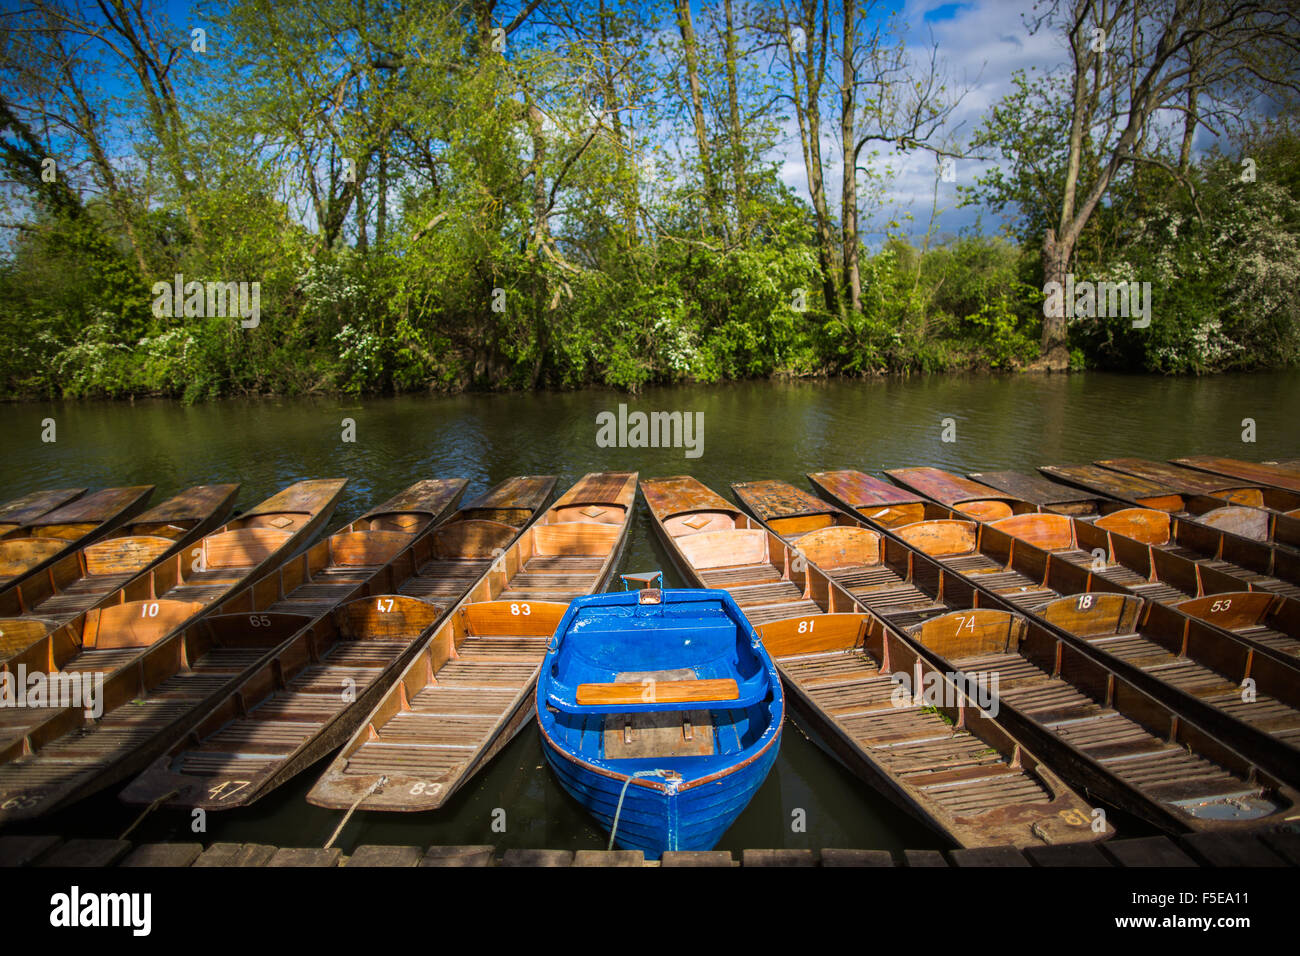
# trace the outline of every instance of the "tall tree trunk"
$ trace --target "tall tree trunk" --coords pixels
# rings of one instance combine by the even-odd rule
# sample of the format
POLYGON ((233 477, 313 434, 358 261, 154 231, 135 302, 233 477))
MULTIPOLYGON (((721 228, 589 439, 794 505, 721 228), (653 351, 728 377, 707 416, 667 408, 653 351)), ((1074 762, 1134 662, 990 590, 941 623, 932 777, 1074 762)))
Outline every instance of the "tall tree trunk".
POLYGON ((849 296, 849 307, 855 313, 861 311, 861 285, 859 259, 858 214, 856 180, 855 118, 857 77, 854 62, 856 42, 856 0, 843 0, 841 114, 842 160, 842 199, 841 203, 843 282, 849 296))
POLYGON ((704 185, 704 201, 707 231, 715 234, 718 224, 716 205, 718 193, 714 182, 712 158, 704 112, 702 88, 700 83, 697 43, 692 21, 689 0, 674 0, 679 30, 681 37, 689 87, 695 135, 704 185))
POLYGON ((745 139, 740 116, 737 68, 736 33, 733 11, 733 0, 724 0, 725 31, 724 36, 724 63, 728 100, 728 119, 736 214, 737 231, 743 233, 745 222, 745 206, 747 199, 747 188, 745 139))
MULTIPOLYGON (((1055 371, 1065 370, 1069 364, 1068 337, 1066 311, 1068 307, 1064 302, 1064 291, 1061 292, 1062 307, 1057 314, 1048 314, 1049 310, 1044 309, 1040 365, 1055 371)), ((1059 289, 1064 290, 1074 243, 1074 239, 1059 240, 1054 229, 1048 228, 1044 238, 1042 252, 1042 264, 1045 283, 1059 283, 1059 289)))

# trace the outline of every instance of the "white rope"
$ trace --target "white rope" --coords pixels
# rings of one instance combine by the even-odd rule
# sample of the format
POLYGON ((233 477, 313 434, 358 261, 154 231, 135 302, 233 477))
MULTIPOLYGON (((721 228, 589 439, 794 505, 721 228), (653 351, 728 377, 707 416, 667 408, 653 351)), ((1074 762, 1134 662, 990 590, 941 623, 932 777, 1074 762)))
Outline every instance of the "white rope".
POLYGON ((627 777, 621 791, 612 825, 610 838, 607 850, 613 849, 624 799, 626 792, 633 778, 641 778, 659 775, 668 778, 669 771, 654 769, 634 772, 627 777))
POLYGON ((355 801, 329 839, 324 845, 327 850, 334 842, 354 812, 364 800, 383 786, 387 781, 387 776, 383 775, 378 778, 372 786, 355 801))

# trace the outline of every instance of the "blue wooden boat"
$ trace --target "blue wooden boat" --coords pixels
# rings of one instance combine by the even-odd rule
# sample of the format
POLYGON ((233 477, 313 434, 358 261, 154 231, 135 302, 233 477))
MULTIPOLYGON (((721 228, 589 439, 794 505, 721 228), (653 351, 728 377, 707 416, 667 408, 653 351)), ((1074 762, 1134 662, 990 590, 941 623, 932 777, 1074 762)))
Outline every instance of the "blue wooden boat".
POLYGON ((544 754, 563 787, 611 832, 610 846, 641 850, 652 859, 665 850, 710 850, 754 796, 777 758, 784 712, 784 696, 777 670, 753 628, 728 592, 720 590, 651 588, 598 595, 573 600, 557 627, 542 664, 536 698, 544 754))

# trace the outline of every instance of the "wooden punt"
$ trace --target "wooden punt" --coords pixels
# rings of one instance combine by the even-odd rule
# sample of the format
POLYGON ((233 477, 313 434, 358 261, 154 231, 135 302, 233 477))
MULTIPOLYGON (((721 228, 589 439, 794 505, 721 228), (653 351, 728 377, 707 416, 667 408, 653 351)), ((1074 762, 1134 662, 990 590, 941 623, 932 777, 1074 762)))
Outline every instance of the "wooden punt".
POLYGON ((301 481, 283 490, 131 580, 89 610, 51 631, 40 619, 21 620, 0 635, 0 666, 10 670, 22 663, 31 671, 74 668, 101 671, 117 669, 142 651, 144 647, 168 636, 290 555, 316 535, 333 512, 347 479, 301 481))
POLYGON ((1233 610, 1234 597, 1219 594, 1192 620, 1173 607, 1129 595, 1123 585, 1091 567, 1053 559, 1052 544, 1068 544, 1068 518, 1052 515, 1023 515, 983 525, 967 520, 925 521, 896 530, 897 537, 974 586, 1000 598, 1010 608, 1048 621, 1100 654, 1106 665, 1139 687, 1195 719, 1201 728, 1253 759, 1280 779, 1300 784, 1300 661, 1222 625, 1242 618, 1241 609, 1233 610), (1096 603, 1110 610, 1074 615, 1067 612, 1071 601, 1088 610, 1096 603), (1255 682, 1255 693, 1244 696, 1241 689, 1247 678, 1255 682))
POLYGON ((226 604, 168 638, 151 645, 132 665, 117 670, 105 683, 103 714, 92 720, 76 720, 75 709, 47 717, 42 726, 8 727, 25 733, 5 740, 12 761, 0 766, 0 791, 9 790, 11 800, 32 806, 14 810, 13 819, 51 811, 139 772, 282 644, 309 627, 339 602, 358 595, 456 502, 465 487, 463 478, 419 482, 252 584, 226 604))
POLYGON ((894 527, 922 520, 933 504, 923 498, 896 485, 855 470, 832 470, 811 473, 807 476, 824 495, 851 513, 859 514, 884 527, 894 527))
POLYGON ((1089 494, 1075 487, 1046 479, 1042 476, 1007 470, 970 473, 969 478, 988 486, 1015 496, 1036 505, 1042 510, 1056 513, 1089 517, 1122 508, 1123 504, 1105 495, 1089 494))
POLYGON ((885 474, 896 483, 936 502, 979 520, 994 520, 1014 514, 1037 512, 1043 510, 1039 505, 956 474, 932 467, 914 467, 885 470, 885 474))
POLYGON ((1115 471, 1092 464, 1079 465, 1048 465, 1039 467, 1039 471, 1065 483, 1098 493, 1117 500, 1142 507, 1171 512, 1182 512, 1186 510, 1186 496, 1167 484, 1115 471))
POLYGON ((429 632, 473 582, 459 576, 467 564, 480 567, 480 575, 546 503, 556 479, 548 476, 508 478, 400 551, 342 603, 315 618, 204 713, 195 726, 122 792, 121 800, 148 805, 172 793, 167 805, 219 810, 248 805, 289 780, 346 741, 429 632), (399 592, 416 583, 429 585, 422 599, 399 592), (429 592, 437 592, 438 602, 428 599, 429 592))
POLYGON ((0 588, 11 587, 46 567, 66 554, 97 539, 143 509, 154 489, 153 485, 108 488, 79 497, 55 509, 36 516, 0 536, 0 588))
POLYGON ((142 571, 218 527, 231 513, 240 487, 238 483, 193 486, 115 528, 96 541, 62 557, 39 572, 0 593, 0 633, 15 618, 39 618, 58 625, 97 605, 142 571))
MULTIPOLYGON (((1035 608, 1042 622, 1017 614, 1007 594, 990 590, 949 565, 969 566, 972 541, 981 533, 992 536, 996 524, 980 524, 953 512, 954 519, 919 523, 891 530, 833 527, 800 537, 797 548, 810 567, 825 573, 869 611, 921 643, 946 670, 998 676, 999 721, 1033 737, 1031 746, 1074 783, 1175 832, 1225 827, 1212 814, 1236 812, 1232 804, 1245 793, 1253 809, 1241 818, 1245 827, 1293 813, 1297 796, 1279 775, 1255 791, 1259 768, 1205 724, 1185 716, 1191 711, 1234 737, 1232 742, 1253 745, 1279 770, 1293 765, 1283 758, 1293 743, 1245 726, 1187 693, 1175 695, 1181 707, 1172 707, 1138 682, 1146 674, 1132 662, 1102 653, 1091 642, 1118 636, 1121 628, 1142 626, 1144 639, 1158 634, 1173 647, 1185 640, 1223 671, 1234 674, 1256 668, 1269 687, 1293 702, 1300 694, 1286 666, 1222 648, 1222 634, 1165 608, 1145 609, 1119 587, 1084 572, 1079 579, 1100 589, 1056 599, 1041 586, 1035 608), (984 658, 966 644, 992 625, 1000 628, 1002 659, 984 658), (1151 779, 1168 779, 1182 787, 1148 787, 1151 779), (1139 744, 1125 751, 1107 749, 1120 741, 1139 744), (946 620, 959 622, 957 628, 933 625, 946 620), (1027 638, 1036 651, 1024 657, 1027 638), (1173 804, 1185 799, 1193 812, 1173 804), (1129 770, 1124 755, 1139 761, 1129 770), (1196 789, 1203 777, 1209 788, 1196 789)), ((1003 519, 1018 522, 1070 523, 1069 517, 1044 514, 1003 519)), ((1224 696, 1239 688, 1212 674, 1224 696)), ((1272 709, 1294 714, 1294 707, 1276 701, 1272 709)), ((1269 704, 1254 713, 1267 726, 1269 704)), ((1061 570, 1079 572, 1063 563, 1052 583, 1063 581, 1061 570)), ((1037 551, 1041 565, 1053 566, 1045 552, 1037 551)), ((1011 550, 1037 550, 1022 542, 1011 550)), ((1074 584, 1057 584, 1068 593, 1074 584)))
POLYGON ((18 497, 0 506, 0 539, 19 529, 33 520, 84 495, 87 489, 83 488, 67 488, 38 490, 18 497))
POLYGON ((1300 465, 1295 461, 1267 462, 1259 463, 1218 456, 1201 455, 1173 459, 1174 463, 1207 472, 1276 488, 1295 493, 1300 493, 1300 465))
POLYGON ((604 590, 625 545, 636 492, 637 473, 592 473, 580 480, 528 527, 425 639, 396 682, 376 686, 378 701, 359 722, 359 727, 311 790, 307 800, 316 805, 340 809, 415 811, 438 809, 498 753, 531 718, 538 671, 548 642, 572 598, 604 590))
MULTIPOLYGON (((1190 717, 1143 690, 1060 630, 1000 608, 960 609, 914 626, 908 633, 940 666, 973 675, 994 673, 998 680, 999 719, 1072 783, 1172 833, 1247 830, 1300 819, 1300 793, 1210 733, 1190 717)), ((1089 617, 1103 633, 1123 611, 1115 604, 1124 598, 1094 601, 1086 610, 1074 597, 1044 608, 1046 620, 1053 623, 1063 614, 1074 631, 1090 630, 1089 617)))
MULTIPOLYGON (((698 585, 728 590, 757 629, 778 667, 794 707, 820 743, 862 779, 961 847, 1095 841, 1114 833, 1106 824, 1094 831, 1090 807, 997 720, 980 710, 901 636, 854 599, 845 584, 861 583, 858 573, 871 574, 865 553, 877 550, 882 536, 859 527, 832 526, 798 534, 799 550, 689 476, 642 483, 657 533, 685 578, 698 585), (853 569, 837 581, 822 565, 853 569), (926 700, 919 692, 924 686, 945 691, 926 700), (903 693, 905 676, 917 694, 903 693)), ((773 500, 750 483, 748 493, 771 507, 773 500)))

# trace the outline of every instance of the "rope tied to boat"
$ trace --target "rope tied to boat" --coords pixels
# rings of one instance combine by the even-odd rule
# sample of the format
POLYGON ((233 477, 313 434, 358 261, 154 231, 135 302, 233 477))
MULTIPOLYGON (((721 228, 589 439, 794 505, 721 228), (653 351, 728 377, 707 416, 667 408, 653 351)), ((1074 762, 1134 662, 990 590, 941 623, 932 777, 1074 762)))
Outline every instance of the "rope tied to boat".
POLYGON ((173 789, 173 790, 159 797, 152 802, 118 838, 120 840, 125 840, 127 836, 137 828, 143 820, 162 804, 181 794, 179 789, 173 789))
POLYGON ((366 792, 359 796, 347 812, 324 846, 327 850, 334 843, 354 812, 364 800, 382 787, 389 778, 385 775, 381 775, 366 792))
POLYGON ((624 800, 628 787, 634 778, 644 778, 654 776, 661 776, 668 780, 675 772, 665 770, 656 769, 650 770, 637 771, 627 776, 620 795, 613 820, 607 850, 613 850, 624 800))

